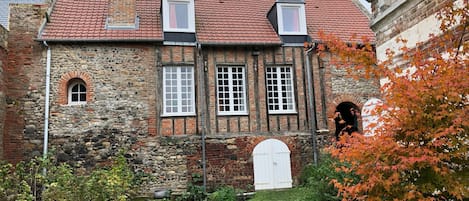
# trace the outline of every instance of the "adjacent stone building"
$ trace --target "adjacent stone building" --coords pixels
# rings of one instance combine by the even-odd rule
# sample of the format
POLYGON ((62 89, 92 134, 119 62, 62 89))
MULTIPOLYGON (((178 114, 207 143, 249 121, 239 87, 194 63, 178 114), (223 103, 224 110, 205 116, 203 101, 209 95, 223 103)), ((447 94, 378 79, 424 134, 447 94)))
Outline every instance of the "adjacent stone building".
POLYGON ((184 190, 194 175, 206 175, 208 188, 213 188, 220 185, 229 185, 248 190, 284 188, 297 184, 301 169, 313 160, 312 132, 317 135, 317 145, 322 147, 332 141, 334 129, 333 114, 337 108, 347 117, 350 108, 360 109, 367 100, 379 96, 378 82, 374 80, 355 80, 346 76, 345 69, 337 69, 329 63, 329 57, 317 57, 318 30, 333 33, 346 40, 353 34, 364 35, 372 38, 373 34, 368 27, 368 19, 352 1, 334 0, 285 0, 227 1, 195 0, 96 0, 92 1, 58 0, 50 4, 36 5, 10 5, 10 19, 5 76, 7 106, 3 137, 4 158, 13 162, 42 154, 44 145, 53 150, 59 161, 69 163, 84 170, 107 164, 116 153, 123 149, 134 170, 151 174, 156 179, 148 185, 150 190, 165 188, 176 192, 184 190))
MULTIPOLYGON (((386 49, 398 50, 399 46, 396 42, 396 39, 400 37, 408 40, 407 44, 409 48, 415 47, 416 43, 427 41, 431 33, 436 34, 440 33, 439 24, 440 24, 436 18, 437 11, 441 9, 448 0, 417 0, 413 1, 391 0, 370 0, 372 7, 372 13, 371 28, 376 34, 376 50, 378 59, 383 60, 386 58, 386 49)), ((459 0, 458 2, 467 4, 467 1, 463 0, 459 0)))

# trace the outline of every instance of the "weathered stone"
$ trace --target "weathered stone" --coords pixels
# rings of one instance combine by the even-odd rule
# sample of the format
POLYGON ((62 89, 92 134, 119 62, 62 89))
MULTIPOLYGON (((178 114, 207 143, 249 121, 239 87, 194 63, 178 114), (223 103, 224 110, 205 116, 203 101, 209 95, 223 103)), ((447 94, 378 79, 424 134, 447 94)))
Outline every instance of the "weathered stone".
POLYGON ((61 152, 63 153, 58 153, 56 157, 57 157, 57 161, 60 162, 66 162, 70 161, 71 157, 66 153, 61 152))

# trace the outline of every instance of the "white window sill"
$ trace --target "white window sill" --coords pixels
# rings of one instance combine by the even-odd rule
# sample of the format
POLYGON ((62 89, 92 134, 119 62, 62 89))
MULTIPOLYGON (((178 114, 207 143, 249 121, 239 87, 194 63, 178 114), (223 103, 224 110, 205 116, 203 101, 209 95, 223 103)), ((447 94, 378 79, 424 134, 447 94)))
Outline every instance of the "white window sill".
POLYGON ((269 111, 269 115, 295 115, 299 113, 296 111, 269 111))
POLYGON ((217 116, 245 116, 250 114, 247 112, 219 112, 218 111, 217 116))
POLYGON ((196 115, 196 113, 168 113, 164 114, 161 114, 160 117, 195 117, 196 115))
POLYGON ((86 102, 80 102, 78 103, 68 103, 67 106, 78 106, 85 105, 88 103, 86 102))

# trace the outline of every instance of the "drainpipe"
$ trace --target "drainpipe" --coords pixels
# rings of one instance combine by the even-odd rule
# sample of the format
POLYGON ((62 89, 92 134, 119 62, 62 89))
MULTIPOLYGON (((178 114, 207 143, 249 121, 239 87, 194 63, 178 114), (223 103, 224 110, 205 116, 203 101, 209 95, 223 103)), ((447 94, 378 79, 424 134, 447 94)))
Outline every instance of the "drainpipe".
MULTIPOLYGON (((200 109, 201 122, 202 132, 201 136, 202 150, 202 157, 203 179, 203 192, 206 193, 207 178, 206 163, 206 146, 205 142, 206 138, 206 120, 205 111, 206 111, 205 107, 206 103, 204 102, 200 104, 205 106, 204 107, 200 109)), ((200 81, 198 85, 199 87, 199 93, 202 95, 206 94, 204 89, 205 85, 200 84, 203 83, 205 79, 204 80, 206 65, 204 59, 203 61, 201 45, 200 43, 196 43, 196 44, 198 51, 198 67, 203 67, 197 72, 199 72, 198 76, 199 80, 200 81)), ((201 102, 206 100, 204 97, 201 102)))
POLYGON ((49 116, 49 104, 50 84, 50 76, 51 56, 51 50, 49 45, 48 45, 46 41, 43 41, 43 43, 47 48, 46 68, 46 85, 45 100, 44 119, 44 133, 43 152, 43 157, 47 159, 48 147, 48 138, 49 132, 48 134, 49 116))
POLYGON ((310 57, 312 51, 316 48, 314 44, 313 47, 312 47, 305 51, 304 55, 306 64, 307 84, 309 108, 312 110, 310 113, 311 114, 309 120, 309 126, 312 138, 313 154, 313 159, 314 165, 316 165, 317 167, 318 161, 317 138, 316 129, 317 131, 316 120, 316 110, 314 94, 314 84, 312 76, 312 71, 309 57, 310 57))

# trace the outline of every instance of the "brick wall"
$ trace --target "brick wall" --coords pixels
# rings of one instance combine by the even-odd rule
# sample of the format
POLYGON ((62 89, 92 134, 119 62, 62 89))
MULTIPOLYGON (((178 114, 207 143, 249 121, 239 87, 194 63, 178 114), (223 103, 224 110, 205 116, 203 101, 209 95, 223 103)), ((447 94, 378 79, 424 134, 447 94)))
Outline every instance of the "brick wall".
POLYGON ((6 90, 4 78, 5 78, 4 71, 5 68, 7 68, 7 43, 8 31, 2 26, 0 26, 0 160, 4 158, 3 151, 3 132, 6 107, 5 90, 6 90))
MULTIPOLYGON (((5 158, 11 162, 17 162, 23 158, 23 154, 27 153, 32 147, 23 140, 28 139, 37 143, 38 145, 41 138, 36 131, 43 126, 25 127, 27 121, 26 117, 35 116, 39 117, 43 115, 42 107, 43 103, 38 101, 38 91, 44 87, 43 78, 45 75, 44 64, 42 60, 43 46, 39 43, 34 41, 37 35, 40 24, 47 6, 35 5, 19 4, 10 6, 10 28, 8 40, 8 65, 4 72, 5 76, 6 96, 6 116, 4 128, 4 136, 3 141, 5 158)), ((35 124, 43 122, 39 119, 35 124)))
MULTIPOLYGON (((222 138, 208 137, 206 141, 207 173, 207 179, 208 189, 215 190, 218 186, 230 185, 243 190, 254 191, 253 151, 257 144, 267 139, 277 139, 283 141, 288 147, 291 152, 291 168, 294 186, 299 183, 299 178, 302 168, 312 161, 311 139, 309 135, 278 135, 274 136, 245 136, 222 138)), ((197 174, 202 176, 201 152, 200 148, 188 155, 188 162, 187 166, 189 175, 197 174)))

